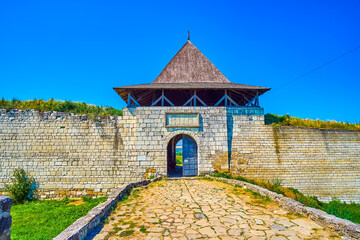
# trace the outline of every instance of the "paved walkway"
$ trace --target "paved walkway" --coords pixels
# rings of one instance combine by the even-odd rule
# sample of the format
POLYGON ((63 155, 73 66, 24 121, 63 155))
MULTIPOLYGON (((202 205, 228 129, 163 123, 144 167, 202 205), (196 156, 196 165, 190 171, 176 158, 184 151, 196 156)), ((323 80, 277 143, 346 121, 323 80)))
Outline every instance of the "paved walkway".
POLYGON ((291 240, 304 239, 338 239, 335 233, 318 225, 310 219, 293 214, 280 208, 277 204, 244 189, 216 181, 202 180, 167 180, 153 183, 146 187, 135 189, 131 197, 119 204, 115 212, 110 216, 109 221, 94 239, 155 239, 220 239, 224 240, 237 239, 267 239, 278 240, 287 239, 291 240))

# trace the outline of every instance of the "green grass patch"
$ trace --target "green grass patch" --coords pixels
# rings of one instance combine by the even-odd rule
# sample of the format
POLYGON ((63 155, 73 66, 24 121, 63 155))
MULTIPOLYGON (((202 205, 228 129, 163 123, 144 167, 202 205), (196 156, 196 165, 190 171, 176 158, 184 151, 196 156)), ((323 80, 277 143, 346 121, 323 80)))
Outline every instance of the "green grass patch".
POLYGON ((275 126, 286 126, 305 127, 309 128, 330 129, 336 129, 355 130, 360 131, 360 123, 351 123, 332 121, 315 120, 309 119, 304 119, 292 117, 288 115, 284 115, 284 116, 272 114, 268 113, 269 114, 265 114, 265 124, 268 125, 272 124, 275 126))
POLYGON ((183 156, 181 152, 177 152, 176 155, 176 165, 179 166, 183 166, 183 156))
POLYGON ((87 198, 83 204, 77 206, 73 205, 68 205, 69 202, 73 202, 74 200, 65 199, 61 201, 49 200, 40 200, 29 202, 23 204, 13 205, 11 209, 12 222, 11 233, 12 240, 42 240, 51 239, 55 237, 79 218, 87 214, 89 210, 90 210, 101 202, 103 202, 107 199, 104 197, 91 199, 87 198))
POLYGON ((148 232, 146 228, 143 226, 140 228, 140 232, 147 233, 148 232))
POLYGON ((314 196, 305 195, 296 189, 281 186, 281 182, 277 179, 272 181, 268 181, 256 179, 251 179, 238 176, 235 177, 225 173, 216 173, 212 176, 224 178, 234 179, 246 182, 265 188, 269 190, 293 199, 298 201, 309 207, 320 209, 330 214, 332 214, 340 218, 347 219, 355 223, 360 223, 360 204, 354 203, 347 203, 334 199, 330 203, 321 202, 314 196))
POLYGON ((133 234, 134 232, 134 230, 128 230, 121 232, 119 236, 122 237, 129 236, 133 234))
POLYGON ((141 191, 141 190, 137 188, 138 189, 134 189, 131 194, 131 195, 133 198, 137 198, 141 196, 139 195, 141 191))
POLYGON ((19 109, 23 110, 28 109, 33 109, 37 110, 41 112, 48 111, 54 111, 72 113, 79 114, 83 114, 95 116, 117 116, 122 115, 122 111, 108 106, 98 106, 87 104, 83 102, 82 103, 69 101, 55 101, 52 97, 50 100, 46 101, 42 99, 37 99, 25 101, 15 100, 17 99, 10 100, 0 99, 0 108, 9 109, 19 109))

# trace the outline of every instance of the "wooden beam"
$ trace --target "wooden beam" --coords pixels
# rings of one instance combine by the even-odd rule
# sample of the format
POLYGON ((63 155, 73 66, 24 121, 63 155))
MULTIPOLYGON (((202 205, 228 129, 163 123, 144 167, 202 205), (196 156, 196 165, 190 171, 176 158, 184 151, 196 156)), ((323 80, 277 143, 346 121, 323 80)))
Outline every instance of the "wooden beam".
POLYGON ((248 102, 245 106, 255 106, 253 105, 257 106, 259 105, 256 105, 256 100, 257 102, 258 95, 256 95, 252 100, 248 102))
POLYGON ((201 103, 205 106, 207 106, 197 95, 196 97, 198 101, 199 99, 200 103, 201 103))
POLYGON ((161 106, 164 106, 164 97, 163 99, 164 95, 164 89, 162 89, 161 102, 161 106))
POLYGON ((194 106, 196 106, 196 96, 197 98, 196 93, 196 88, 194 91, 194 100, 193 98, 194 102, 194 106))
POLYGON ((225 95, 213 106, 218 106, 225 98, 226 96, 225 95))
POLYGON ((225 98, 225 106, 228 106, 228 101, 227 103, 228 98, 227 94, 227 90, 225 90, 225 96, 224 94, 225 98))
POLYGON ((237 104, 234 100, 229 97, 231 96, 227 96, 227 99, 236 106, 239 106, 239 104, 237 104))
POLYGON ((182 106, 185 106, 191 102, 195 96, 193 96, 182 106))
POLYGON ((135 104, 138 106, 141 106, 131 95, 130 93, 129 96, 130 98, 134 103, 135 104))
POLYGON ((162 98, 162 96, 161 96, 154 102, 153 103, 151 106, 155 106, 162 98))
POLYGON ((166 95, 163 96, 164 100, 165 100, 172 106, 176 106, 166 97, 164 96, 166 95))
POLYGON ((130 107, 130 93, 128 93, 127 100, 127 106, 130 107))

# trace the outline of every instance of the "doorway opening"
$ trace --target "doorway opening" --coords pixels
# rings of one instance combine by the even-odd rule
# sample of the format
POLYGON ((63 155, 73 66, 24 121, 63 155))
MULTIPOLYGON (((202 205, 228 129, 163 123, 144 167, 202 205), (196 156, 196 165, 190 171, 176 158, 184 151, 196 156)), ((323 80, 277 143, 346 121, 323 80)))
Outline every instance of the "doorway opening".
POLYGON ((197 149, 197 145, 194 139, 187 135, 183 134, 179 134, 172 138, 169 142, 167 148, 167 164, 168 176, 171 177, 194 176, 198 174, 197 149))

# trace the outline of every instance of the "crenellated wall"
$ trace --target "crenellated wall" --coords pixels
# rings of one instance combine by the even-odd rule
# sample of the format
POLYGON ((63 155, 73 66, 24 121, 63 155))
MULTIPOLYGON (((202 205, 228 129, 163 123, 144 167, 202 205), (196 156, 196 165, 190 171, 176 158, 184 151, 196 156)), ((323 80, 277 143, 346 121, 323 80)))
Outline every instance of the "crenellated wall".
POLYGON ((23 168, 33 175, 38 185, 38 194, 43 198, 79 197, 83 195, 104 195, 119 185, 158 175, 167 175, 167 145, 172 138, 179 134, 187 134, 196 141, 198 148, 198 174, 205 174, 217 170, 254 178, 262 178, 270 180, 280 179, 284 185, 294 187, 305 193, 318 196, 325 201, 336 196, 342 200, 360 202, 360 133, 356 131, 334 130, 326 130, 286 127, 276 128, 264 125, 263 109, 246 107, 138 107, 124 109, 123 116, 109 117, 101 117, 77 116, 69 113, 49 112, 40 113, 34 110, 0 110, 0 191, 9 180, 14 169, 18 167, 23 168))

